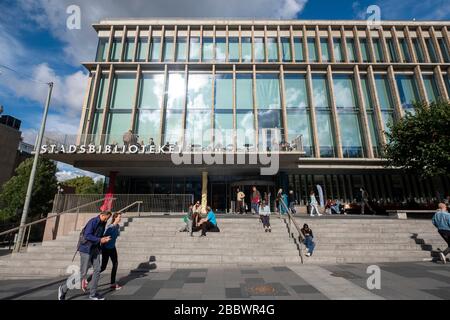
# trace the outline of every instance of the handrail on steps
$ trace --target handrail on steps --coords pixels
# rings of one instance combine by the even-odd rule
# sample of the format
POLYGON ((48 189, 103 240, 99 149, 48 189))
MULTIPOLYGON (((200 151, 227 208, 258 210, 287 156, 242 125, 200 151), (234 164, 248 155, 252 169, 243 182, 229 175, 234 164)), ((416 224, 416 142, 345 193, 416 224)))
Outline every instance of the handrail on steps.
POLYGON ((305 239, 301 231, 300 227, 295 219, 284 201, 284 200, 280 199, 280 202, 286 211, 287 213, 282 215, 280 211, 280 218, 283 218, 286 222, 286 218, 283 216, 287 216, 288 220, 287 227, 288 227, 289 237, 291 237, 296 240, 299 240, 298 246, 301 262, 303 265, 304 261, 302 246, 304 245, 304 241, 305 239), (292 228, 291 225, 293 224, 298 234, 298 237, 295 237, 293 232, 291 232, 292 228))

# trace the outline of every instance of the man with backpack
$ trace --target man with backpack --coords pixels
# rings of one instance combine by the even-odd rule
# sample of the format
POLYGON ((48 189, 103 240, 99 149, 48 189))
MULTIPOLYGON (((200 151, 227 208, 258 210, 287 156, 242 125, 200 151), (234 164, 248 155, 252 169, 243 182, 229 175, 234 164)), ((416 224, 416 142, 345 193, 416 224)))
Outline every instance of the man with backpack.
MULTIPOLYGON (((104 298, 97 293, 98 282, 100 277, 101 267, 101 245, 108 243, 112 238, 108 236, 104 236, 105 227, 106 223, 113 213, 110 212, 102 212, 101 214, 89 220, 81 232, 78 244, 77 250, 80 254, 80 271, 81 287, 83 291, 86 290, 87 279, 86 278, 88 270, 92 265, 93 271, 92 280, 90 284, 90 294, 89 299, 94 300, 104 300, 104 298)), ((66 295, 69 290, 68 284, 69 280, 67 280, 65 284, 61 285, 58 289, 58 300, 65 300, 66 295)))

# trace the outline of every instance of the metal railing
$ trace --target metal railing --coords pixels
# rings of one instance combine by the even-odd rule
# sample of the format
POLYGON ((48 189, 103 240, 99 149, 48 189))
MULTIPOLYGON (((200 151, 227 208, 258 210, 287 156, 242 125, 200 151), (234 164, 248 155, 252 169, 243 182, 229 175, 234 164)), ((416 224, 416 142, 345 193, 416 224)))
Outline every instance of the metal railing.
POLYGON ((286 224, 288 229, 289 237, 293 239, 297 242, 297 246, 302 265, 304 262, 303 251, 303 247, 305 239, 301 231, 301 229, 297 222, 290 211, 285 202, 281 199, 280 198, 280 202, 283 207, 286 211, 286 214, 281 214, 280 212, 280 218, 284 220, 286 224), (294 232, 296 232, 296 236, 294 232))
MULTIPOLYGON (((140 202, 139 211, 146 213, 186 213, 189 206, 194 200, 194 194, 114 194, 115 201, 112 204, 111 211, 117 211, 131 203, 140 202)), ((53 212, 58 212, 65 211, 70 208, 99 199, 103 199, 105 195, 90 195, 68 194, 58 194, 55 196, 54 203, 53 212)), ((83 213, 94 213, 98 212, 98 207, 94 205, 84 206, 83 213)))
MULTIPOLYGON (((29 242, 32 227, 47 221, 51 219, 57 218, 61 216, 69 213, 73 213, 73 211, 77 211, 77 216, 76 221, 78 221, 78 214, 80 209, 85 207, 90 206, 105 200, 105 198, 103 198, 69 209, 52 215, 26 224, 22 227, 20 226, 4 231, 0 233, 0 237, 7 236, 10 242, 18 231, 23 228, 26 236, 24 240, 25 246, 23 242, 21 243, 17 243, 18 248, 27 247, 29 242)), ((75 221, 75 229, 77 224, 75 221)), ((112 198, 113 201, 116 198, 112 198)))

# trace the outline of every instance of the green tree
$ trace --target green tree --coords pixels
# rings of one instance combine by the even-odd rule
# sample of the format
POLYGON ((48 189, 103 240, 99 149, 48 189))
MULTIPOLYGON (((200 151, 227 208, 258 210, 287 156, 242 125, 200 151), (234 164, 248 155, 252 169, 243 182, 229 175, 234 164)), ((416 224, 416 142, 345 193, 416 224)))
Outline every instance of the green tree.
MULTIPOLYGON (((29 158, 20 164, 15 172, 17 174, 4 184, 0 196, 0 215, 3 220, 7 219, 18 220, 22 211, 24 203, 30 175, 33 161, 33 158, 29 158)), ((46 214, 51 211, 53 199, 57 191, 56 165, 53 161, 46 159, 39 159, 32 194, 29 213, 29 218, 38 217, 46 214)))
POLYGON ((387 133, 388 139, 388 143, 385 148, 385 156, 388 161, 388 166, 399 167, 418 174, 423 178, 446 175, 450 177, 450 103, 446 101, 441 100, 428 105, 422 101, 414 104, 415 113, 411 114, 409 113, 399 121, 394 124, 390 125, 391 133, 387 133))
POLYGON ((82 177, 78 177, 62 182, 61 185, 62 187, 67 186, 74 187, 75 189, 76 194, 102 194, 103 192, 103 180, 98 180, 96 183, 91 177, 83 176, 82 177))

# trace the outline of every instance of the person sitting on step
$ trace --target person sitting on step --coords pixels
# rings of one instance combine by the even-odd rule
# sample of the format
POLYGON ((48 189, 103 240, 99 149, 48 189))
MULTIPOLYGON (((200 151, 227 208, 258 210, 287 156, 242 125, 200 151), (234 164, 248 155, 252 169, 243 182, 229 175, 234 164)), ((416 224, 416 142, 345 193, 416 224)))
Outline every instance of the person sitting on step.
POLYGON ((309 228, 308 224, 304 224, 303 229, 302 227, 301 231, 304 237, 305 238, 304 243, 307 249, 306 256, 309 257, 312 255, 315 247, 313 231, 309 228))
POLYGON ((220 231, 217 225, 216 217, 213 211, 209 205, 206 209, 208 213, 206 218, 202 219, 199 223, 200 226, 202 231, 201 236, 201 237, 205 237, 207 232, 207 231, 214 232, 220 232, 220 231))

